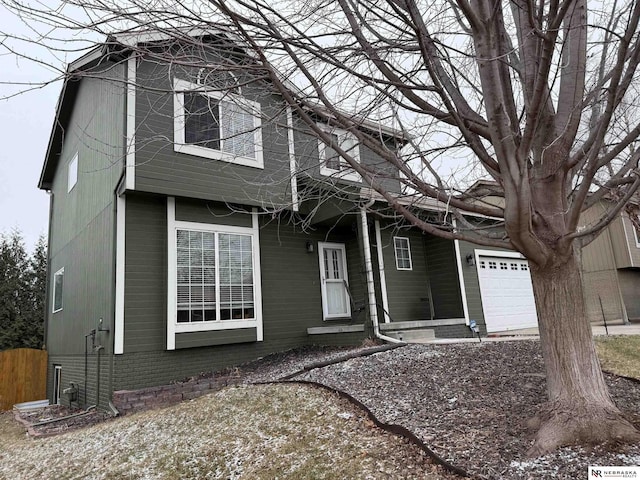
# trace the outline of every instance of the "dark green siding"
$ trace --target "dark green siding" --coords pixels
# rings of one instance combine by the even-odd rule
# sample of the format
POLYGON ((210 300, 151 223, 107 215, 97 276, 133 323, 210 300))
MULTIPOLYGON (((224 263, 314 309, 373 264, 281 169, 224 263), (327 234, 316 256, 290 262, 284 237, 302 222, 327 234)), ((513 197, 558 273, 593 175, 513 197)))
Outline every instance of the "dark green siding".
POLYGON ((175 344, 177 349, 219 345, 253 342, 257 340, 256 328, 242 328, 244 329, 225 330, 201 332, 180 333, 176 334, 175 344))
POLYGON ((176 199, 176 221, 183 221, 224 225, 229 225, 245 227, 252 227, 251 209, 238 207, 236 211, 226 205, 215 202, 209 202, 201 200, 182 198, 176 199))
POLYGON ((86 389, 84 380, 85 370, 85 355, 50 355, 47 376, 47 395, 49 399, 53 400, 53 383, 54 365, 62 365, 60 392, 60 401, 62 405, 82 408, 92 405, 98 405, 102 408, 106 408, 111 397, 111 384, 110 375, 111 363, 113 356, 100 353, 99 403, 97 399, 98 391, 97 387, 98 381, 98 353, 91 350, 91 342, 89 339, 89 352, 87 356, 87 376, 86 389), (67 396, 62 391, 70 386, 72 382, 78 389, 77 401, 70 403, 67 396))
MULTIPOLYGON (((323 321, 320 283, 318 242, 337 242, 346 244, 349 282, 353 297, 364 299, 366 291, 356 226, 317 227, 311 232, 303 232, 292 224, 284 214, 275 218, 270 215, 259 216, 264 341, 256 342, 255 329, 228 330, 176 334, 176 351, 166 351, 167 246, 166 197, 128 193, 126 212, 127 235, 126 241, 125 340, 124 354, 116 356, 114 390, 127 389, 161 384, 200 373, 234 365, 274 352, 316 343, 341 344, 359 343, 365 333, 316 336, 307 334, 307 328, 341 323, 323 321), (307 241, 315 247, 312 253, 307 252, 307 241)), ((248 215, 233 212, 221 203, 205 203, 176 199, 176 216, 183 220, 211 222, 211 218, 225 218, 225 222, 237 225, 247 222, 248 215)))
POLYGON ((469 266, 466 261, 467 255, 471 254, 475 257, 475 248, 488 249, 485 247, 479 247, 468 242, 460 241, 459 245, 462 262, 462 269, 467 301, 467 305, 470 320, 475 320, 480 328, 483 334, 486 334, 486 327, 484 317, 478 277, 477 266, 469 266))
MULTIPOLYGON (((403 229, 398 231, 395 225, 389 225, 381 230, 381 235, 389 311, 392 321, 408 321, 429 319, 429 274, 425 254, 424 240, 425 236, 416 229, 403 229), (396 266, 394 244, 393 239, 394 235, 409 238, 412 261, 412 270, 398 270, 396 266)), ((378 256, 374 248, 372 254, 378 256)))
MULTIPOLYGON (((108 206, 51 259, 51 278, 60 268, 64 268, 63 309, 55 313, 48 313, 47 349, 51 355, 83 353, 84 349, 84 336, 98 327, 99 318, 103 318, 103 327, 111 329, 113 314, 113 287, 109 280, 113 278, 113 215, 112 206, 108 206)), ((100 341, 108 352, 112 351, 113 338, 110 333, 100 332, 100 341)))
POLYGON ((431 291, 435 318, 460 318, 464 317, 455 251, 453 241, 431 236, 424 236, 427 263, 430 279, 431 291))
POLYGON ((124 352, 136 352, 162 350, 166 349, 166 311, 167 273, 167 210, 165 197, 127 194, 126 202, 125 297, 124 352))
MULTIPOLYGON (((55 314, 47 311, 47 349, 49 353, 49 395, 53 389, 51 373, 54 363, 61 364, 63 371, 62 389, 74 382, 84 391, 84 356, 85 335, 98 328, 99 319, 103 319, 102 327, 110 331, 97 333, 95 345, 103 347, 101 367, 103 391, 108 393, 110 357, 113 345, 113 306, 115 275, 114 245, 115 229, 115 189, 123 170, 124 134, 124 85, 122 81, 124 69, 121 65, 111 67, 108 71, 84 77, 79 81, 73 112, 64 128, 64 140, 57 169, 51 185, 52 205, 49 245, 49 296, 53 296, 53 273, 64 267, 63 309, 55 314), (78 153, 78 181, 71 191, 67 192, 68 164, 78 153)), ((88 376, 89 398, 95 390, 95 374, 88 376)))
POLYGON ((260 103, 263 117, 262 136, 264 169, 237 165, 227 162, 175 152, 173 148, 174 126, 174 110, 173 77, 194 82, 197 71, 189 72, 152 61, 143 61, 138 64, 136 99, 136 152, 135 189, 142 191, 252 205, 276 206, 290 204, 290 171, 285 113, 280 98, 266 94, 263 86, 255 84, 242 86, 242 96, 260 103))

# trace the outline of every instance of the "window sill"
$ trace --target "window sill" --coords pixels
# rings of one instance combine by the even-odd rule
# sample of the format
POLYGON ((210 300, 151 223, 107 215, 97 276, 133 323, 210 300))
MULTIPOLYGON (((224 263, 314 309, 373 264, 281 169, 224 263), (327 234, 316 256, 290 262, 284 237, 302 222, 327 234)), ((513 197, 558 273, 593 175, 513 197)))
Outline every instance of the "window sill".
POLYGON ((241 157, 216 150, 196 145, 175 143, 174 146, 174 151, 199 157, 217 160, 239 165, 260 169, 264 169, 264 165, 261 152, 257 152, 257 159, 246 157, 241 157))
POLYGON ((364 332, 364 324, 355 324, 353 325, 341 325, 321 327, 311 327, 307 328, 307 334, 310 335, 333 334, 341 333, 364 332))
POLYGON ((257 328, 257 320, 225 320, 223 321, 203 322, 181 323, 175 323, 175 333, 201 332, 205 331, 226 330, 249 328, 257 328))
POLYGON ((324 176, 339 180, 345 180, 353 182, 361 183, 362 179, 360 175, 356 172, 352 170, 336 170, 322 166, 320 168, 320 174, 324 176))

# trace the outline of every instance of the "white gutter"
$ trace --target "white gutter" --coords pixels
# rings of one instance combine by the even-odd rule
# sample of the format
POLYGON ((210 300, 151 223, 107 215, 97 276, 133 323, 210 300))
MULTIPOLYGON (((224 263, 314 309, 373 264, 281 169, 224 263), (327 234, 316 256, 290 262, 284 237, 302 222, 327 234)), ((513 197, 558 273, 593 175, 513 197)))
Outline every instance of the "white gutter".
POLYGON ((362 232, 362 239, 365 263, 365 267, 367 283, 367 289, 369 305, 369 313, 373 324, 374 334, 379 339, 392 343, 405 343, 400 340, 381 334, 378 321, 378 315, 375 294, 375 288, 372 261, 370 249, 370 241, 367 222, 367 216, 366 211, 374 202, 373 198, 364 206, 360 207, 360 213, 362 232))

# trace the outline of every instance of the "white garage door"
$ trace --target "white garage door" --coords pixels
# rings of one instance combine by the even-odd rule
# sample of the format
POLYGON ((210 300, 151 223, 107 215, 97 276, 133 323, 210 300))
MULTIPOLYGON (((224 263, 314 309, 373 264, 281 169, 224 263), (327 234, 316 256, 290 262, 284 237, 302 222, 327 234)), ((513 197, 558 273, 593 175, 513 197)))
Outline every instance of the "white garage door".
POLYGON ((517 258, 496 257, 479 255, 478 269, 479 281, 484 315, 488 333, 492 332, 537 327, 537 317, 528 263, 525 259, 517 258))

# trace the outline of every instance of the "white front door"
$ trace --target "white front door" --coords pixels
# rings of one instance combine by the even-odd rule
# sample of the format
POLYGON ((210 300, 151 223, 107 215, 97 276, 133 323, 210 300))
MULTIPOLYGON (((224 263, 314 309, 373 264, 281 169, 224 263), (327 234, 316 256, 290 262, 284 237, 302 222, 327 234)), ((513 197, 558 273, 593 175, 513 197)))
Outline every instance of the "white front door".
POLYGON ((347 278, 346 253, 344 244, 319 242, 319 252, 320 272, 322 296, 323 314, 324 319, 339 318, 350 317, 351 313, 349 296, 347 288, 347 278))

